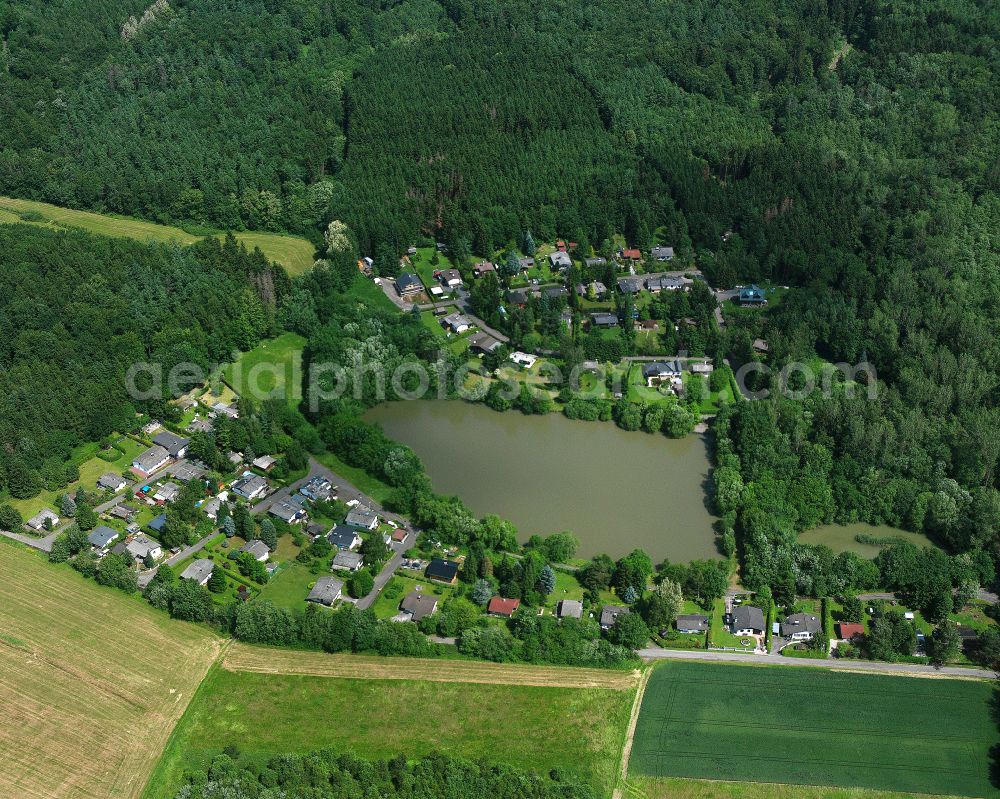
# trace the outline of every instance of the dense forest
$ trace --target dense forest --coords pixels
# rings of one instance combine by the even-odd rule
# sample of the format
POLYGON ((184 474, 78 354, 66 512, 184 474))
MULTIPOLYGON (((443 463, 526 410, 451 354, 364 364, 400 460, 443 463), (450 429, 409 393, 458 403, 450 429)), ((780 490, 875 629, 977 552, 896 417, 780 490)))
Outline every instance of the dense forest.
MULTIPOLYGON (((167 393, 157 391, 148 403, 135 400, 127 390, 126 375, 132 363, 159 363, 166 375, 176 364, 193 363, 208 372, 213 365, 230 359, 233 352, 250 348, 274 330, 275 306, 289 289, 286 274, 256 253, 250 254, 230 237, 223 242, 209 239, 185 249, 72 233, 58 233, 33 226, 0 226, 0 485, 18 498, 34 496, 43 487, 58 488, 77 478, 65 469, 74 446, 135 428, 137 411, 162 412, 167 393)), ((139 388, 153 388, 138 379, 139 388)))

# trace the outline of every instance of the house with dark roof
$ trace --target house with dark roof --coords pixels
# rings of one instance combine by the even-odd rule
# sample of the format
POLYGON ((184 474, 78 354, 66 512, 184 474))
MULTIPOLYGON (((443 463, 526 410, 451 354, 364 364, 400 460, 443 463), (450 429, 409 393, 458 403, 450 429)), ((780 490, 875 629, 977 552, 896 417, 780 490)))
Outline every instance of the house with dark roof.
POLYGON ((316 581, 306 598, 306 601, 324 605, 328 607, 333 605, 341 596, 344 585, 342 581, 331 577, 320 577, 316 581))
POLYGON ((194 581, 199 585, 205 585, 208 581, 213 571, 214 567, 213 560, 206 558, 193 561, 181 574, 179 578, 194 581))
POLYGON ((765 628, 765 616, 763 611, 758 607, 747 605, 741 605, 733 608, 732 615, 731 630, 734 635, 763 635, 765 628))
POLYGON ((418 276, 412 273, 404 273, 395 278, 395 288, 401 297, 416 295, 424 292, 424 287, 418 276))
POLYGON ((707 631, 709 624, 709 619, 707 616, 698 614, 686 614, 677 616, 675 621, 675 625, 678 632, 686 634, 694 634, 707 631))
POLYGON ((450 288, 454 288, 462 285, 463 281, 459 270, 452 268, 438 271, 435 275, 441 284, 450 288))
POLYGON ((371 508, 358 504, 346 515, 345 524, 351 527, 372 531, 378 527, 378 516, 371 508))
POLYGON ((664 291, 675 291, 685 289, 688 285, 686 281, 681 278, 670 276, 660 275, 662 276, 651 277, 646 280, 646 287, 650 292, 655 294, 664 291))
POLYGON ((487 354, 495 351, 503 346, 501 342, 489 334, 481 331, 472 335, 469 339, 469 347, 470 351, 481 354, 487 354))
POLYGON ((556 300, 561 299, 567 299, 569 296, 569 290, 564 286, 547 286, 541 289, 542 295, 547 298, 556 300))
POLYGON ((594 257, 589 257, 584 259, 585 265, 589 267, 603 266, 607 264, 607 259, 601 256, 596 256, 594 257))
POLYGON ((657 247, 653 247, 651 251, 651 257, 659 262, 671 261, 674 257, 674 251, 673 247, 665 246, 659 246, 657 247))
POLYGON ((606 605, 602 607, 600 618, 600 626, 602 630, 608 630, 616 623, 619 617, 630 613, 630 609, 627 607, 610 605, 606 605))
POLYGON ((89 544, 97 551, 104 551, 111 543, 117 539, 119 535, 118 531, 104 525, 100 525, 92 530, 87 538, 89 544))
POLYGON ((478 278, 488 273, 497 271, 495 265, 489 261, 483 261, 476 263, 473 267, 473 274, 478 278))
POLYGON ((658 361, 642 364, 642 373, 648 387, 653 387, 668 383, 677 381, 681 379, 683 369, 680 361, 676 360, 670 361, 658 361))
POLYGON ((593 281, 588 284, 581 283, 576 285, 576 293, 581 297, 587 297, 592 289, 594 298, 601 298, 608 294, 607 288, 603 282, 599 281, 593 281))
POLYGON ((407 594, 402 601, 400 605, 400 609, 404 615, 408 616, 411 621, 418 622, 425 617, 432 615, 436 612, 438 603, 437 597, 417 591, 414 591, 407 594))
POLYGON ((206 469, 195 463, 185 461, 170 468, 169 472, 170 476, 182 483, 186 483, 201 477, 206 473, 206 469))
POLYGON ((148 529, 156 533, 160 532, 165 528, 167 518, 165 512, 153 518, 147 525, 148 529))
POLYGON ((268 510, 269 514, 289 524, 294 524, 303 520, 307 515, 307 511, 302 505, 287 498, 277 502, 272 503, 268 510))
POLYGON ((108 515, 129 522, 133 520, 138 513, 138 509, 124 503, 120 503, 111 507, 108 512, 108 515))
POLYGON ((425 576, 429 579, 434 581, 452 585, 457 582, 457 576, 459 569, 459 564, 452 561, 441 559, 433 559, 428 565, 425 571, 425 576))
POLYGON ((564 251, 557 250, 548 256, 551 267, 558 270, 567 269, 572 265, 572 261, 569 255, 564 251))
POLYGON ((264 495, 269 490, 269 484, 264 478, 249 472, 246 472, 237 480, 232 484, 231 488, 234 493, 249 501, 253 501, 264 495))
POLYGON ((620 293, 625 294, 639 294, 643 289, 643 282, 641 278, 635 277, 624 277, 617 280, 617 286, 620 293))
POLYGON ((156 445, 163 447, 169 454, 171 458, 183 458, 186 454, 189 440, 176 435, 168 431, 162 431, 153 437, 152 441, 156 445))
POLYGON ((591 314, 591 323, 593 326, 606 328, 615 327, 618 325, 618 319, 617 315, 610 313, 599 312, 591 314))
POLYGON ((489 615, 506 618, 510 618, 516 611, 520 605, 520 600, 504 598, 499 596, 493 596, 488 604, 487 611, 489 615))
POLYGON ((341 550, 351 550, 360 545, 362 540, 356 529, 345 525, 336 525, 327 535, 329 543, 335 548, 341 550))
POLYGON ((335 497, 335 488, 329 480, 321 476, 317 476, 312 478, 303 486, 299 489, 299 493, 312 500, 317 500, 326 501, 335 497))
POLYGON ((765 291, 755 284, 740 288, 738 296, 739 304, 743 306, 757 307, 762 306, 767 304, 767 300, 765 295, 765 291))
POLYGON ((795 613, 786 617, 780 624, 780 633, 781 637, 797 641, 811 640, 822 631, 822 623, 816 615, 803 613, 795 613))
POLYGON ((560 600, 557 605, 556 612, 556 616, 561 619, 564 618, 571 618, 578 619, 582 618, 583 610, 583 605, 581 601, 575 600, 560 600))

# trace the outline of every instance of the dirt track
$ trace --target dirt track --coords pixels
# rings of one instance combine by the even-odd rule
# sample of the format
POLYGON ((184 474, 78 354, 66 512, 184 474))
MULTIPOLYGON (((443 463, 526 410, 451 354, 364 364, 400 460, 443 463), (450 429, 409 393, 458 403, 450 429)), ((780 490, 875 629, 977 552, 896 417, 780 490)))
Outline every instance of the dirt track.
POLYGON ((357 679, 390 680, 415 680, 575 688, 593 688, 615 690, 632 690, 640 678, 638 671, 622 671, 493 663, 439 659, 393 658, 344 654, 331 654, 257 647, 234 643, 223 658, 222 667, 230 671, 241 671, 271 674, 321 676, 357 679))

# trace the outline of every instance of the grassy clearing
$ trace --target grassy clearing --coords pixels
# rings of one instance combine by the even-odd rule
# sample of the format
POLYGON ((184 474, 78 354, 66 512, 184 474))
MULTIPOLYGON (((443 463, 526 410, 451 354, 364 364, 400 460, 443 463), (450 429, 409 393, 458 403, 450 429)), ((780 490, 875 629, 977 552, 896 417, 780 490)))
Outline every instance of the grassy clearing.
MULTIPOLYGON (((191 244, 204 237, 188 233, 180 228, 130 218, 64 208, 46 203, 5 197, 0 197, 0 223, 26 223, 57 229, 79 229, 99 235, 134 239, 145 242, 191 244)), ((258 246, 267 258, 280 264, 294 277, 306 271, 313 265, 314 245, 302 238, 271 233, 251 232, 238 232, 233 235, 251 250, 258 246)), ((216 236, 222 238, 224 233, 216 236)))
POLYGON ((0 707, 0 751, 4 752, 5 768, 0 771, 0 796, 27 799, 87 798, 130 799, 139 795, 172 730, 221 647, 222 641, 204 628, 171 620, 139 599, 89 582, 66 566, 53 567, 37 555, 3 539, 0 543, 0 707))
MULTIPOLYGON (((487 664, 434 661, 431 672, 412 659, 345 658, 334 660, 357 661, 354 680, 317 676, 296 676, 230 671, 226 665, 211 672, 181 721, 144 795, 145 799, 164 799, 173 795, 185 768, 200 767, 230 742, 252 756, 330 747, 348 750, 362 757, 387 758, 401 753, 417 758, 436 750, 463 757, 486 758, 541 772, 558 766, 601 787, 608 795, 615 776, 634 689, 612 690, 498 684, 495 680, 474 685, 415 679, 444 669, 467 668, 469 674, 487 664), (383 668, 404 679, 377 679, 383 668)), ((290 666, 311 658, 309 653, 287 653, 290 666)), ((281 651, 261 650, 266 665, 281 651)), ((250 648, 238 647, 246 655, 250 648)))
POLYGON ((225 380, 240 395, 258 401, 270 398, 282 398, 294 407, 300 403, 302 398, 302 385, 301 374, 302 352, 306 343, 305 338, 295 333, 286 333, 276 338, 265 341, 252 350, 241 355, 237 360, 226 367, 224 373, 225 380))
POLYGON ((989 709, 994 687, 980 681, 924 680, 882 675, 697 663, 667 663, 655 670, 644 697, 629 768, 635 776, 669 776, 810 785, 857 786, 878 790, 982 796, 1000 796, 990 782, 990 748, 999 737, 989 709))
POLYGON ((305 599, 317 579, 322 575, 313 575, 308 567, 300 563, 293 563, 278 571, 274 577, 262 588, 256 601, 268 601, 279 607, 291 609, 301 609, 305 607, 305 599))
POLYGON ((348 481, 361 492, 372 498, 380 504, 385 504, 390 496, 393 489, 388 485, 359 468, 351 466, 332 453, 325 452, 317 456, 317 460, 348 481))

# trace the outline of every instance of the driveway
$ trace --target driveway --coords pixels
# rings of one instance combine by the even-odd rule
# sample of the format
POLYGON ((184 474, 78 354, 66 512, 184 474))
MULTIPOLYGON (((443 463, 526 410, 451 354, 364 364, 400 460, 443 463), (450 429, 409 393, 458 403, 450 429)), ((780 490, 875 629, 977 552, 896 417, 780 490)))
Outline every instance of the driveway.
MULTIPOLYGON (((218 535, 218 531, 214 531, 194 544, 184 548, 176 554, 167 559, 164 563, 172 567, 182 562, 187 558, 197 553, 206 546, 209 541, 218 535)), ((138 577, 138 584, 140 589, 144 589, 152 579, 161 564, 155 568, 144 572, 138 577)))

